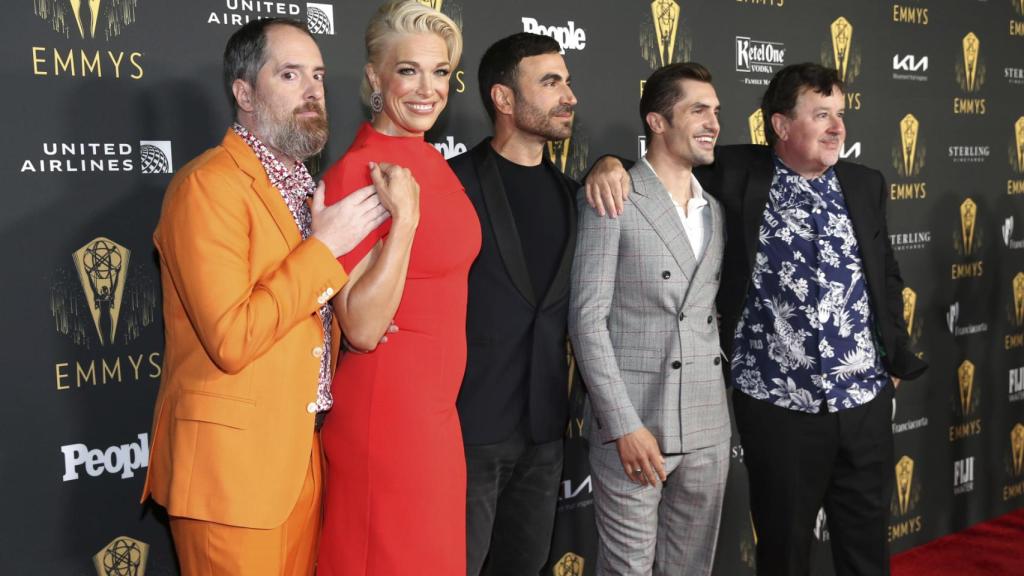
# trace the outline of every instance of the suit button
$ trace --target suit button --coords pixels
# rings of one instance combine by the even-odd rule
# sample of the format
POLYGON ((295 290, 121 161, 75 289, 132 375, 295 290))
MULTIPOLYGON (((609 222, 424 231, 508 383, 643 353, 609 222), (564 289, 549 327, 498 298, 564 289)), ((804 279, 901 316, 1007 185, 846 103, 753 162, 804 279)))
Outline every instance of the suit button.
POLYGON ((313 348, 311 352, 313 357, 320 358, 324 355, 324 350, 322 346, 317 346, 313 348))
POLYGON ((721 361, 721 358, 718 356, 716 356, 713 361, 713 364, 717 366, 720 365, 721 361))
POLYGON ((677 361, 673 361, 671 365, 673 369, 680 369, 682 365, 682 363, 680 361, 676 360, 677 361))
POLYGON ((318 407, 316 402, 310 402, 307 406, 306 408, 308 413, 313 414, 317 412, 318 407))
POLYGON ((710 314, 707 318, 707 323, 710 324, 712 323, 713 319, 713 318, 710 314))
POLYGON ((678 317, 680 321, 683 321, 685 318, 685 313, 681 312, 680 312, 678 317))
POLYGON ((333 288, 329 287, 328 287, 325 292, 325 293, 329 298, 329 296, 333 296, 334 292, 333 288))
POLYGON ((666 270, 662 272, 662 278, 666 280, 670 279, 671 277, 671 272, 667 270, 666 270))
POLYGON ((322 306, 326 303, 327 299, 322 295, 320 295, 317 299, 317 303, 322 306))

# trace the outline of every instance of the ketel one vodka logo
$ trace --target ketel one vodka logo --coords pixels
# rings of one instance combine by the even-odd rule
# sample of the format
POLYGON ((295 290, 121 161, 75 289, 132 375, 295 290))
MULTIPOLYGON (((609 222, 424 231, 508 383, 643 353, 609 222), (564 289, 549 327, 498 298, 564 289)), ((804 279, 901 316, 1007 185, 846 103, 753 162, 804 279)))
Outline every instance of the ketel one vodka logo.
POLYGON ((48 21, 54 30, 68 38, 76 34, 82 39, 94 39, 100 32, 107 40, 120 34, 123 29, 135 21, 137 0, 32 0, 35 13, 41 18, 48 21))

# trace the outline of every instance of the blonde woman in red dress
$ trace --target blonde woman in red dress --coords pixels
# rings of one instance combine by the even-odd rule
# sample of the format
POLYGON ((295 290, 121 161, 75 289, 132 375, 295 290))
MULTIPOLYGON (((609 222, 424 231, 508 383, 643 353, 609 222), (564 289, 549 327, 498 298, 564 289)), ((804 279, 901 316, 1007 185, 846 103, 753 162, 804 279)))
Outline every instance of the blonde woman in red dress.
POLYGON ((365 67, 364 98, 374 112, 372 121, 363 125, 345 155, 325 175, 327 202, 336 201, 371 182, 371 178, 414 178, 419 185, 418 195, 382 200, 393 216, 357 248, 340 259, 351 277, 333 303, 351 351, 340 359, 333 383, 334 406, 323 426, 322 437, 327 463, 324 524, 319 553, 319 576, 392 576, 416 574, 459 576, 465 575, 465 463, 456 400, 466 363, 465 331, 468 271, 481 245, 478 218, 460 183, 443 158, 424 138, 447 103, 450 77, 461 55, 461 32, 449 18, 413 0, 387 3, 371 18, 366 35, 368 62, 365 67), (384 345, 376 346, 393 320, 400 329, 384 345))

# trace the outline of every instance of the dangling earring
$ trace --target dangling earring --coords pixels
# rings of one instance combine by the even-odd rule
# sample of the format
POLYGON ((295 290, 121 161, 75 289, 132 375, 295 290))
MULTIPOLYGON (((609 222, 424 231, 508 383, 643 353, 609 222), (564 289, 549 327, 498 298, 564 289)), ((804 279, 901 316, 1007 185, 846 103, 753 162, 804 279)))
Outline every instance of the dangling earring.
POLYGON ((384 104, 382 95, 380 91, 374 90, 370 96, 370 107, 374 114, 380 114, 383 110, 384 104))

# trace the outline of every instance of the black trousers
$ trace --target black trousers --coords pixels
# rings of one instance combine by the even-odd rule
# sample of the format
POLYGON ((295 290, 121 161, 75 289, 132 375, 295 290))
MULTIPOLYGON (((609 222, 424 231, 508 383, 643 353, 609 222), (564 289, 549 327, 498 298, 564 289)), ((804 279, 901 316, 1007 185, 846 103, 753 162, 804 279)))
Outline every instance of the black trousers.
POLYGON ((469 576, 525 576, 538 574, 548 559, 563 463, 563 439, 536 445, 530 442, 525 426, 521 424, 511 438, 495 444, 465 446, 467 469, 467 571, 469 576))
POLYGON ((890 573, 887 534, 894 477, 894 462, 891 411, 893 388, 891 383, 867 404, 833 413, 809 414, 775 406, 737 391, 733 395, 735 417, 744 450, 744 462, 748 470, 752 516, 757 536, 756 559, 758 576, 807 576, 814 525, 819 508, 825 508, 836 574, 840 576, 886 576, 890 573))

